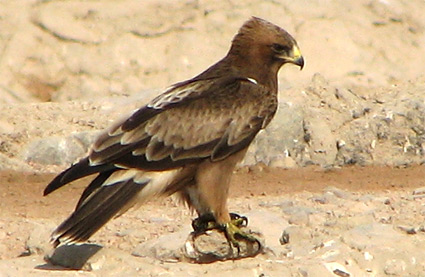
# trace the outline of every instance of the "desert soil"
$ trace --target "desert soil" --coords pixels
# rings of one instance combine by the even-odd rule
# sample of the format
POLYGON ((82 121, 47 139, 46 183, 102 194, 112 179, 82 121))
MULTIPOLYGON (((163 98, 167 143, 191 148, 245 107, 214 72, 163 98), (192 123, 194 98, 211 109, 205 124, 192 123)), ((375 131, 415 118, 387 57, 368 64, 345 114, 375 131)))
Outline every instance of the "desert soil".
POLYGON ((425 2, 421 0, 297 1, 217 1, 139 0, 66 1, 18 0, 0 2, 0 276, 284 276, 425 276, 425 79, 424 75, 425 53, 425 2), (103 245, 105 250, 91 270, 67 270, 46 263, 42 258, 52 250, 48 242, 50 233, 72 210, 88 180, 82 180, 42 198, 43 187, 58 173, 86 152, 94 136, 116 119, 150 99, 163 88, 198 74, 225 54, 232 37, 242 23, 254 14, 286 28, 297 40, 307 64, 301 73, 296 67, 284 67, 279 74, 280 109, 269 129, 262 133, 249 152, 243 167, 236 170, 232 183, 229 205, 231 210, 249 217, 249 227, 263 234, 266 246, 265 252, 253 258, 207 264, 194 264, 173 259, 174 252, 157 245, 142 258, 132 255, 151 242, 165 242, 177 234, 189 234, 192 213, 171 198, 153 200, 136 211, 132 210, 109 223, 91 238, 90 242, 103 245), (290 241, 281 244, 283 233, 290 241))
MULTIPOLYGON (((288 207, 296 207, 337 212, 337 206, 342 210, 348 208, 334 199, 320 201, 332 191, 345 202, 349 203, 348 212, 339 217, 352 217, 354 223, 356 217, 372 214, 367 224, 385 219, 390 221, 384 223, 394 229, 410 243, 411 238, 416 236, 415 247, 425 246, 425 232, 419 228, 424 216, 423 198, 412 198, 415 190, 425 187, 425 174, 422 166, 410 166, 405 168, 379 167, 374 166, 362 167, 355 166, 325 170, 319 167, 312 166, 299 169, 282 169, 266 167, 260 165, 237 169, 232 184, 229 204, 232 211, 248 215, 250 219, 250 225, 254 225, 259 232, 264 231, 268 234, 281 234, 286 226, 296 226, 311 230, 319 228, 324 225, 313 221, 305 221, 303 211, 299 214, 285 211, 288 207), (416 210, 412 211, 417 218, 411 220, 412 214, 407 213, 400 207, 406 205, 402 199, 408 199, 416 210), (263 224, 260 218, 271 216, 280 224, 263 224), (419 230, 414 234, 408 234, 401 227, 419 230), (357 206, 366 202, 367 209, 357 206), (392 211, 385 206, 395 206, 392 211), (369 198, 362 199, 366 194, 369 198)), ((17 172, 13 171, 1 171, 1 179, 0 194, 2 198, 0 205, 1 214, 0 235, 2 242, 0 246, 0 270, 3 276, 33 275, 42 276, 48 275, 91 276, 91 272, 77 271, 71 272, 47 266, 43 258, 44 250, 34 250, 34 237, 37 245, 45 245, 49 238, 49 232, 71 212, 87 180, 83 180, 63 189, 48 197, 42 197, 42 190, 53 175, 17 172)), ((312 253, 293 257, 284 251, 285 247, 278 244, 279 236, 266 236, 266 242, 275 246, 275 255, 263 254, 256 257, 235 261, 218 262, 218 267, 208 264, 194 265, 183 262, 177 263, 157 262, 154 257, 137 258, 136 267, 131 270, 123 268, 129 263, 112 261, 110 265, 92 272, 96 275, 128 273, 157 276, 170 276, 230 274, 254 276, 270 276, 301 275, 306 272, 311 276, 332 276, 331 271, 318 271, 306 261, 315 257, 312 253)), ((90 242, 101 244, 109 250, 122 251, 129 257, 133 250, 141 243, 187 229, 193 217, 187 208, 175 203, 171 198, 152 201, 139 210, 131 211, 110 223, 93 237, 90 242)), ((409 253, 418 258, 415 264, 396 264, 396 269, 388 268, 388 263, 394 259, 390 254, 383 263, 370 268, 349 267, 346 263, 344 270, 352 276, 379 276, 387 271, 396 275, 406 273, 412 276, 420 276, 425 264, 424 256, 417 253, 409 253)), ((354 227, 340 225, 341 229, 338 233, 327 236, 322 242, 339 240, 354 227)), ((350 252, 337 254, 334 259, 342 265, 350 260, 350 252)), ((357 249, 353 248, 352 252, 371 253, 375 250, 366 247, 357 249)), ((311 243, 300 242, 305 248, 312 247, 311 243)), ((295 240, 292 247, 297 247, 295 240)))

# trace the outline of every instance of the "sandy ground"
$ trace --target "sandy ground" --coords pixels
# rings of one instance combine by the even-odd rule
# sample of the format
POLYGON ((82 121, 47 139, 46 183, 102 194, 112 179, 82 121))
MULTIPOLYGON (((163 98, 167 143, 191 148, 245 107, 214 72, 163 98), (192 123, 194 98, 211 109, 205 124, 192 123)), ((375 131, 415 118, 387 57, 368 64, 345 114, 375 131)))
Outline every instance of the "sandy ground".
MULTIPOLYGON (((260 211, 266 209, 260 204, 285 199, 299 199, 306 192, 317 194, 330 187, 336 187, 345 191, 362 194, 384 194, 390 198, 398 193, 409 195, 417 188, 425 187, 425 173, 422 166, 413 166, 405 168, 375 167, 345 167, 341 169, 325 170, 314 166, 298 169, 284 170, 257 165, 238 169, 233 179, 229 204, 232 210, 243 214, 253 209, 260 211)), ((47 271, 33 268, 45 264, 41 257, 43 253, 32 255, 33 263, 26 262, 26 266, 19 265, 20 270, 12 272, 14 258, 28 255, 27 246, 30 235, 36 226, 41 224, 49 230, 62 221, 72 210, 87 180, 82 180, 62 189, 48 197, 42 197, 42 190, 53 175, 1 171, 0 176, 1 216, 0 223, 0 258, 5 261, 10 260, 8 264, 0 263, 0 268, 7 272, 39 274, 47 274, 47 271)), ((168 198, 153 201, 136 211, 132 211, 111 222, 89 241, 102 244, 109 249, 121 250, 130 253, 142 242, 154 239, 172 233, 188 226, 192 217, 188 210, 168 198)), ((211 267, 209 265, 199 265, 195 268, 198 273, 211 267)), ((48 233, 42 232, 42 237, 37 239, 48 241, 48 233)), ((246 265, 256 264, 255 259, 246 259, 246 265)), ((49 270, 53 275, 58 272, 49 270)), ((271 228, 265 225, 260 228, 271 228)), ((145 261, 139 258, 142 265, 145 261)), ((172 263, 169 271, 173 271, 172 263)), ((257 262, 265 259, 258 258, 257 262)), ((149 271, 152 275, 155 271, 149 271)), ((233 263, 230 261, 222 263, 233 263)))

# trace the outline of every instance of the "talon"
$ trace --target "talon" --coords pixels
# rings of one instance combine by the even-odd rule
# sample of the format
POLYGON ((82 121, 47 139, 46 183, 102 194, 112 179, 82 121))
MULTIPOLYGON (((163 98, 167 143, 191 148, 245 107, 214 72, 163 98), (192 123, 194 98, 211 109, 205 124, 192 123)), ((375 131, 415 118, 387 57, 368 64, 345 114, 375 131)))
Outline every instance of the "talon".
POLYGON ((239 227, 246 227, 248 224, 248 218, 244 216, 241 216, 235 213, 230 213, 231 222, 235 225, 239 227))
POLYGON ((230 222, 223 224, 218 224, 214 218, 213 214, 209 213, 210 214, 204 214, 200 216, 192 221, 192 225, 194 232, 199 234, 209 230, 215 229, 223 232, 226 238, 229 245, 229 256, 233 256, 232 252, 233 252, 236 247, 237 251, 237 256, 235 257, 240 257, 241 249, 241 245, 240 241, 243 240, 248 244, 250 243, 257 244, 258 248, 255 253, 255 255, 259 253, 262 249, 262 245, 260 241, 254 236, 240 229, 246 227, 248 223, 247 217, 239 215, 235 213, 230 213, 230 222))
POLYGON ((238 239, 238 238, 246 241, 256 243, 258 246, 259 251, 261 248, 261 244, 259 240, 255 237, 243 231, 236 225, 232 222, 231 222, 224 225, 224 229, 225 235, 227 239, 238 251, 238 256, 240 252, 240 245, 238 239))

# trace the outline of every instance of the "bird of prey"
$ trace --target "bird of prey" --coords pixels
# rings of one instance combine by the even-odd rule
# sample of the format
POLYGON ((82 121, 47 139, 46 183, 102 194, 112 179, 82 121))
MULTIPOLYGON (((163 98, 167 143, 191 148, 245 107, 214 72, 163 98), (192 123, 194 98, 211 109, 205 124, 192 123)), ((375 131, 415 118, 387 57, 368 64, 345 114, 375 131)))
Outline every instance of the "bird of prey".
POLYGON ((85 241, 112 218, 121 215, 133 206, 139 206, 154 197, 176 194, 192 209, 200 216, 192 222, 195 229, 218 228, 224 233, 229 243, 237 247, 241 239, 252 241, 252 236, 240 228, 247 218, 228 212, 227 202, 230 179, 236 164, 243 159, 248 147, 259 131, 268 125, 276 112, 278 104, 277 94, 278 90, 277 74, 282 65, 289 63, 303 68, 304 60, 295 39, 283 29, 263 19, 253 17, 245 22, 233 39, 230 49, 225 57, 194 78, 175 84, 127 118, 118 122, 100 134, 87 156, 54 178, 44 191, 46 195, 73 181, 89 175, 96 175, 83 192, 74 212, 51 234, 54 246, 85 241))

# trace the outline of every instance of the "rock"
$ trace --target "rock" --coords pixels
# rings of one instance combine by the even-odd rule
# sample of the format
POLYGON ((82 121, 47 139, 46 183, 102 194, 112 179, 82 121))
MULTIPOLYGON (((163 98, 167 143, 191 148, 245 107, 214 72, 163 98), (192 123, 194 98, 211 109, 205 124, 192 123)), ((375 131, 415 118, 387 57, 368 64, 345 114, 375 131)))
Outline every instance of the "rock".
POLYGON ((81 145, 83 149, 87 152, 87 151, 91 146, 92 145, 99 134, 99 132, 97 131, 81 131, 83 132, 78 132, 71 135, 71 138, 78 140, 78 141, 81 145))
POLYGON ((118 249, 106 248, 96 244, 81 244, 77 245, 68 245, 60 246, 44 257, 47 264, 41 265, 39 264, 36 268, 39 270, 58 270, 68 269, 89 271, 93 271, 95 275, 109 275, 118 276, 123 274, 127 276, 135 276, 143 272, 159 273, 164 273, 166 270, 154 267, 151 262, 142 261, 138 258, 131 255, 127 252, 118 249))
POLYGON ((289 223, 295 225, 308 225, 310 221, 309 220, 309 213, 303 210, 291 214, 288 220, 289 223))
POLYGON ((9 157, 1 153, 0 154, 0 170, 13 170, 31 172, 29 171, 34 170, 20 158, 15 158, 9 157))
POLYGON ((277 157, 272 159, 269 165, 270 167, 281 168, 289 169, 290 168, 295 168, 297 167, 297 163, 290 157, 277 157))
POLYGON ((321 111, 317 110, 312 110, 311 112, 312 114, 304 120, 304 130, 310 136, 309 143, 311 151, 310 152, 311 161, 315 164, 325 167, 334 165, 336 159, 337 151, 337 145, 335 136, 332 133, 328 122, 320 118, 321 111))
POLYGON ((330 262, 324 264, 327 269, 328 269, 330 273, 332 273, 337 276, 346 277, 353 276, 353 275, 349 273, 349 272, 345 267, 345 266, 339 263, 335 262, 330 262))
POLYGON ((395 276, 402 276, 405 274, 406 266, 406 262, 402 260, 396 259, 387 260, 384 266, 384 272, 386 275, 395 276))
POLYGON ((245 228, 241 229, 247 232, 258 239, 258 242, 251 242, 243 240, 238 240, 239 245, 239 249, 229 244, 223 232, 219 232, 215 230, 208 231, 201 234, 196 234, 192 233, 186 242, 183 249, 185 257, 192 261, 200 263, 211 263, 209 262, 239 259, 249 257, 253 257, 261 253, 264 242, 261 238, 258 233, 253 233, 245 228))
POLYGON ((132 255, 140 257, 150 257, 161 261, 168 262, 187 261, 199 263, 209 263, 214 261, 218 261, 238 259, 255 256, 261 252, 264 244, 264 239, 257 233, 253 233, 248 228, 243 228, 243 230, 250 233, 260 240, 260 244, 253 242, 248 242, 243 240, 239 240, 240 246, 239 250, 229 244, 223 232, 216 230, 210 230, 202 234, 189 233, 186 229, 176 233, 162 236, 157 239, 145 242, 141 244, 133 251, 132 255))
POLYGON ((318 195, 311 198, 312 201, 322 204, 327 204, 331 203, 335 204, 337 202, 336 199, 337 197, 332 193, 327 191, 322 194, 323 195, 318 195))
POLYGON ((39 164, 46 165, 67 165, 71 164, 84 155, 87 151, 87 146, 81 143, 81 140, 71 136, 72 137, 50 137, 42 139, 37 140, 29 144, 26 148, 23 153, 24 159, 26 162, 39 164))
POLYGON ((328 187, 323 190, 326 192, 332 193, 334 195, 339 198, 348 200, 353 198, 353 196, 351 192, 345 191, 335 187, 328 187))
POLYGON ((153 240, 147 241, 137 246, 131 254, 138 257, 150 257, 162 261, 170 262, 174 261, 175 262, 183 259, 183 255, 182 248, 186 241, 189 234, 191 230, 189 228, 185 228, 177 232, 165 235, 153 240))
POLYGON ((309 223, 309 215, 318 212, 313 208, 305 206, 289 206, 287 207, 282 209, 285 214, 289 215, 289 217, 288 221, 290 224, 299 225, 308 225, 309 223))
POLYGON ((53 265, 61 266, 66 268, 73 269, 94 270, 99 269, 104 262, 105 258, 102 252, 102 246, 94 244, 83 244, 79 245, 64 245, 59 247, 55 249, 49 254, 44 257, 46 261, 53 265))
MULTIPOLYGON (((325 167, 331 167, 352 164, 366 165, 371 164, 406 165, 423 162, 425 139, 423 131, 420 96, 408 93, 409 83, 403 83, 399 89, 385 87, 375 93, 387 100, 385 109, 378 103, 370 102, 367 98, 355 97, 355 104, 347 100, 356 93, 314 80, 307 90, 290 89, 282 96, 279 109, 273 121, 264 131, 260 132, 250 147, 242 164, 250 166, 261 163, 275 167, 286 168, 315 164, 325 167), (352 119, 353 110, 360 114, 359 118, 352 119), (368 106, 367 113, 359 113, 363 106, 368 106), (335 100, 334 93, 342 97, 335 100)), ((119 111, 133 109, 143 104, 161 91, 155 90, 145 90, 138 98, 134 96, 98 99, 90 103, 70 102, 63 104, 54 103, 8 106, 0 111, 0 124, 7 133, 1 135, 0 153, 11 158, 1 165, 6 168, 9 162, 12 166, 19 166, 19 162, 28 162, 33 166, 63 165, 71 163, 85 155, 96 134, 92 129, 101 129, 120 117, 119 111), (55 124, 45 127, 56 118, 61 121, 63 128, 55 128, 55 124), (39 114, 30 122, 22 122, 33 114, 39 114), (19 117, 13 116, 17 111, 21 112, 19 117)), ((425 84, 419 78, 417 92, 425 84)), ((81 90, 97 90, 92 87, 81 90)))
POLYGON ((279 204, 275 205, 280 207, 284 210, 288 210, 287 211, 291 210, 292 206, 293 208, 295 204, 293 200, 282 200, 284 201, 279 201, 279 204))
POLYGON ((417 232, 416 228, 412 227, 399 225, 400 226, 397 226, 398 229, 410 235, 417 234, 417 232))
POLYGON ((412 194, 415 195, 421 195, 425 194, 425 187, 420 187, 422 188, 418 188, 414 190, 412 194))
MULTIPOLYGON (((278 109, 274 119, 266 129, 258 134, 250 148, 248 155, 248 157, 254 156, 249 161, 261 162, 270 166, 286 168, 290 168, 296 165, 300 159, 304 146, 304 142, 303 138, 304 134, 303 127, 304 112, 301 105, 299 103, 292 101, 293 99, 284 97, 280 102, 281 108, 278 109)), ((242 164, 246 165, 250 165, 247 159, 245 159, 242 164)))
POLYGON ((289 234, 285 229, 282 233, 281 237, 279 239, 280 244, 283 245, 284 245, 290 242, 290 236, 289 234))

